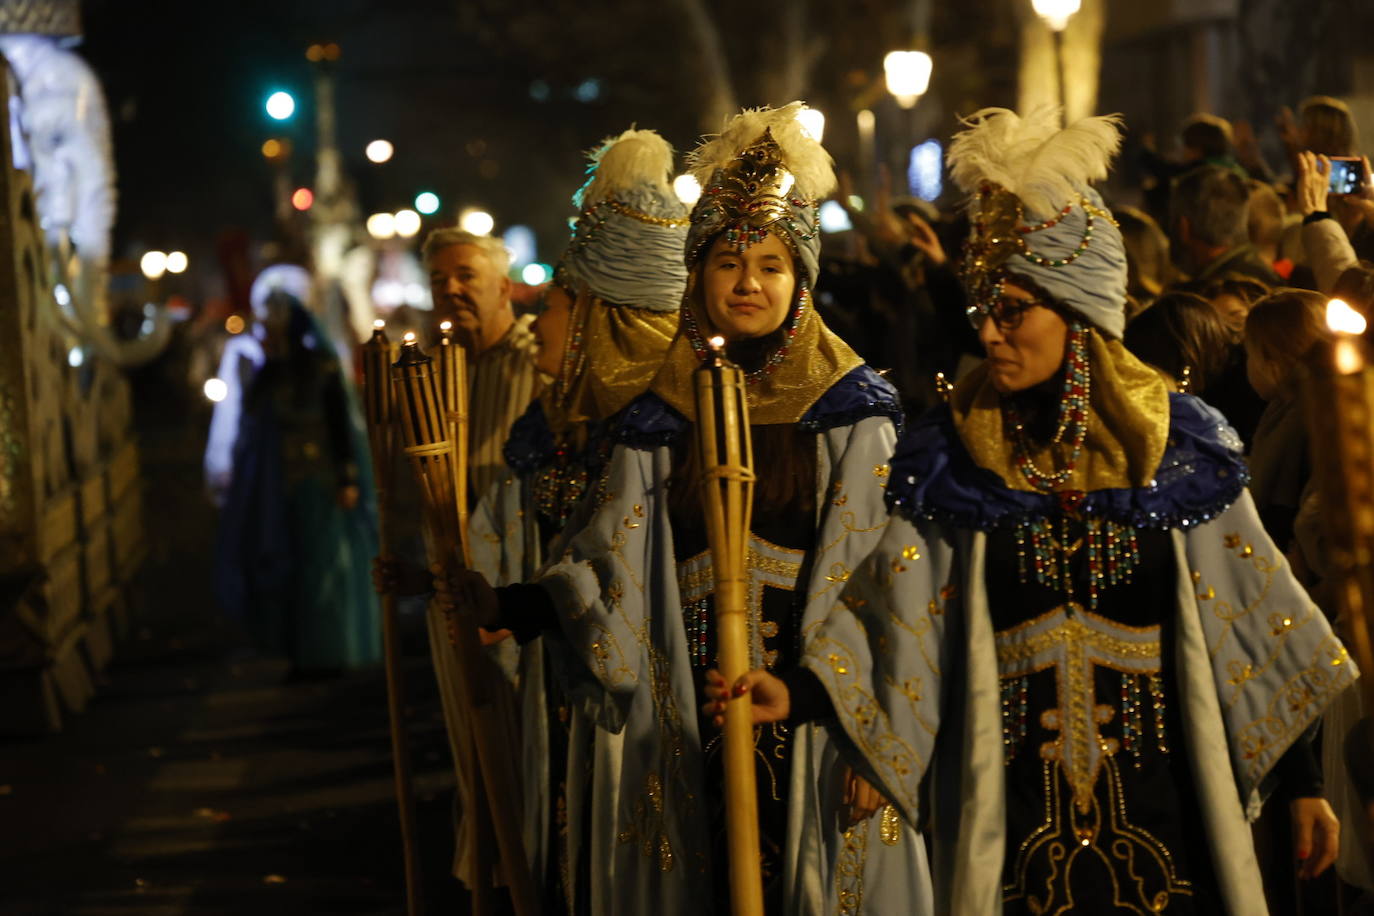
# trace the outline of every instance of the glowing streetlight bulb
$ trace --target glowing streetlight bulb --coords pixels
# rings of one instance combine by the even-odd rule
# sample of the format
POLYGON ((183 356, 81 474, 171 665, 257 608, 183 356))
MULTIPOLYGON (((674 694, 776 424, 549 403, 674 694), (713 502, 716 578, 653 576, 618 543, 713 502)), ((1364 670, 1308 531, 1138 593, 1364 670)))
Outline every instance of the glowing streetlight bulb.
POLYGON ((690 174, 681 174, 673 182, 674 193, 683 204, 690 207, 695 204, 701 195, 701 185, 697 178, 690 174))
POLYGON ((1052 30, 1057 32, 1065 29, 1070 18, 1080 10, 1082 0, 1032 0, 1032 6, 1035 12, 1052 30))
POLYGON ((825 116, 820 110, 807 107, 799 111, 796 118, 806 133, 818 143, 822 141, 825 123, 825 116))
POLYGON ((265 109, 268 116, 275 120, 282 121, 289 119, 295 113, 296 103, 291 93, 283 91, 275 91, 265 101, 265 109))
POLYGON ((203 392, 207 399, 216 403, 223 401, 227 397, 228 391, 228 387, 226 381, 213 377, 206 380, 203 386, 203 392))
POLYGON ((393 238, 396 234, 395 216, 391 213, 373 213, 366 221, 366 228, 368 232, 374 239, 383 240, 393 238))
POLYGON ((145 253, 140 260, 140 268, 145 277, 150 280, 161 278, 168 269, 168 257, 166 253, 157 250, 153 250, 145 253))
POLYGON ((896 99, 902 108, 912 108, 919 98, 927 91, 933 68, 933 61, 927 53, 919 51, 892 51, 884 57, 884 67, 887 89, 896 99))
POLYGON ((465 211, 460 215, 459 224, 461 229, 475 235, 489 235, 494 228, 495 222, 491 214, 479 209, 473 208, 465 211))
POLYGON ((415 236, 420 230, 422 223, 420 215, 412 209, 403 209, 394 213, 394 226, 397 237, 408 238, 415 236))
POLYGON ((384 139, 370 141, 365 148, 365 154, 369 161, 378 164, 384 163, 390 160, 394 153, 394 147, 392 143, 384 139))

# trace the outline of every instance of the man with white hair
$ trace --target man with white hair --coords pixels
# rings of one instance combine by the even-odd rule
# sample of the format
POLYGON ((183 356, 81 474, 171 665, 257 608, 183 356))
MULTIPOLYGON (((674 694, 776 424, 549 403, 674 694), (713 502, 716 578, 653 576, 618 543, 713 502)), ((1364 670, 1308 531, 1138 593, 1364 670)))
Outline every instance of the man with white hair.
POLYGON ((500 240, 448 227, 432 231, 425 241, 421 252, 429 274, 436 321, 452 320, 456 335, 467 354, 469 394, 469 493, 475 501, 502 478, 505 467, 502 448, 514 423, 542 386, 533 362, 536 341, 530 329, 533 316, 516 317, 510 301, 509 255, 500 240))

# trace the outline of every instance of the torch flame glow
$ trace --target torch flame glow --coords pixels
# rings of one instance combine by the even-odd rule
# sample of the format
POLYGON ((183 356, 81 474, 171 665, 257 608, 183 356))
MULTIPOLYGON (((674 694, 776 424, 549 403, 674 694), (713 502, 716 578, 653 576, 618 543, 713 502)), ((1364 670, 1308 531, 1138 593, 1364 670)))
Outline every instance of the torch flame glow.
POLYGON ((1340 299, 1333 299, 1328 302, 1326 313, 1326 321, 1329 328, 1334 332, 1343 334, 1356 335, 1362 334, 1366 330, 1367 322, 1364 316, 1340 299))
POLYGON ((380 330, 384 329, 386 324, 385 320, 379 318, 374 320, 373 325, 375 330, 380 330))
POLYGON ((724 346, 725 342, 724 338, 718 335, 710 338, 708 342, 711 347, 719 349, 724 346))
POLYGON ((452 322, 447 320, 441 322, 439 326, 441 331, 447 332, 452 329, 452 322))
POLYGON ((414 343, 416 339, 416 335, 414 331, 409 331, 404 334, 403 338, 406 343, 414 343))

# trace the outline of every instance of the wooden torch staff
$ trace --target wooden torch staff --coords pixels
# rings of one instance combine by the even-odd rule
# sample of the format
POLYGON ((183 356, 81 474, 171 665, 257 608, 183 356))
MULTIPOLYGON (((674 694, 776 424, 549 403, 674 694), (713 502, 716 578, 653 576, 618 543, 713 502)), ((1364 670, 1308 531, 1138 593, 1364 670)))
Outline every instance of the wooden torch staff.
POLYGON ((440 323, 441 333, 438 362, 440 395, 448 426, 448 437, 454 444, 455 498, 458 514, 458 527, 464 565, 470 564, 471 558, 468 540, 468 484, 465 459, 468 453, 468 393, 465 352, 452 333, 452 323, 446 320, 440 323))
MULTIPOLYGON (((408 916, 418 916, 423 910, 412 772, 404 708, 404 682, 401 668, 399 623, 395 595, 388 591, 381 594, 383 639, 395 787, 403 845, 408 916)), ((378 511, 379 556, 385 564, 392 560, 388 533, 389 493, 395 458, 395 436, 390 365, 394 354, 384 330, 385 322, 377 319, 372 337, 362 346, 365 409, 378 511)))
MULTIPOLYGON (((717 625, 718 669, 729 686, 751 669, 747 611, 748 587, 747 549, 750 527, 754 476, 744 374, 722 356, 723 339, 711 338, 712 352, 693 376, 697 411, 696 438, 704 513, 715 581, 714 606, 717 625)), ((726 811, 731 902, 733 916, 763 916, 760 839, 755 764, 755 745, 750 696, 728 697, 723 731, 726 811)))
POLYGON ((1370 617, 1374 610, 1374 372, 1363 336, 1366 320, 1341 300, 1330 301, 1326 319, 1335 337, 1312 364, 1308 397, 1312 453, 1328 538, 1328 560, 1343 626, 1341 634, 1360 668, 1365 716, 1374 714, 1374 652, 1371 645, 1370 617))
MULTIPOLYGON (((535 916, 539 911, 538 898, 521 837, 517 763, 504 739, 504 724, 492 692, 479 675, 483 668, 477 627, 455 619, 449 633, 460 660, 461 671, 456 684, 463 720, 470 726, 478 764, 473 780, 473 816, 483 818, 491 827, 516 916, 535 916)), ((408 332, 393 370, 397 416, 404 436, 405 448, 421 490, 424 513, 434 549, 450 562, 462 562, 462 534, 455 489, 460 462, 456 458, 432 360, 421 351, 413 335, 408 332)), ((489 846, 487 836, 480 836, 479 844, 489 846)))

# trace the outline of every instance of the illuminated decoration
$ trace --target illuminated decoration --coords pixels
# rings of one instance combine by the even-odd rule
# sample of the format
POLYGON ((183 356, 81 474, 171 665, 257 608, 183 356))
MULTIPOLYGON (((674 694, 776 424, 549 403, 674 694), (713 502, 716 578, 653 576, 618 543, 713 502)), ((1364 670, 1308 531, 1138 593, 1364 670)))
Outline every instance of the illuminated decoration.
POLYGON ((140 268, 145 277, 150 280, 156 280, 163 276, 167 269, 167 253, 157 250, 153 250, 145 253, 140 260, 140 268))
POLYGON ((535 234, 529 226, 523 225, 515 225, 508 228, 502 235, 502 241, 510 253, 512 267, 517 269, 533 263, 537 257, 537 247, 535 234))
POLYGON ((232 335, 240 334, 245 330, 246 324, 244 318, 239 315, 235 314, 228 317, 225 322, 225 328, 227 332, 232 335))
POLYGON ((532 286, 536 286, 544 284, 550 279, 551 271, 546 265, 538 263, 529 263, 521 270, 521 280, 526 284, 532 286))
POLYGON ((181 274, 188 268, 189 264, 188 256, 184 252, 178 251, 174 251, 167 254, 165 263, 166 271, 173 274, 181 274))
POLYGON ((224 400, 228 394, 228 384, 218 377, 213 377, 206 380, 203 386, 203 391, 206 398, 212 402, 218 403, 224 400))
POLYGON ((372 214, 366 221, 366 228, 370 236, 375 239, 382 240, 393 238, 396 234, 395 217, 392 213, 381 212, 372 214))
POLYGON ((429 191, 425 191, 416 195, 414 202, 414 206, 415 210, 424 215, 431 215, 437 212, 440 207, 440 199, 437 194, 429 191))
POLYGON ((934 139, 930 139, 912 148, 910 152, 908 166, 908 186, 911 194, 925 201, 936 201, 943 191, 943 152, 940 142, 934 139))
POLYGON ((270 94, 265 103, 265 110, 268 116, 274 120, 284 121, 292 117, 296 109, 296 103, 294 97, 286 91, 279 90, 270 94))
POLYGON ((471 208, 460 214, 459 225, 462 230, 477 235, 489 235, 494 228, 495 221, 491 214, 480 209, 471 208))
POLYGON ((928 89, 933 67, 933 62, 929 54, 919 51, 892 51, 884 57, 884 67, 887 89, 895 98, 902 108, 912 108, 928 89))
POLYGON ((1054 31, 1059 32, 1065 29, 1070 18, 1080 10, 1082 0, 1032 0, 1032 6, 1035 13, 1054 31))
POLYGON ((403 209, 394 213, 394 226, 395 234, 402 238, 411 238, 419 232, 422 224, 422 219, 416 211, 409 209, 403 209))
POLYGON ((594 78, 588 78, 579 83, 574 90, 574 96, 579 102, 586 103, 590 103, 595 101, 600 97, 602 88, 600 79, 594 78))
POLYGON ((700 198, 702 191, 699 180, 691 174, 681 174, 673 181, 673 190, 680 201, 689 207, 694 205, 700 198))
POLYGON ((384 139, 377 139, 368 143, 365 149, 365 154, 368 160, 376 164, 381 164, 390 160, 394 154, 394 147, 392 143, 384 139))
POLYGON ((314 202, 314 193, 308 188, 303 187, 295 189, 291 197, 291 202, 293 207, 299 211, 306 211, 310 209, 314 202))
POLYGON ((827 200, 819 207, 819 220, 821 231, 829 233, 847 231, 853 228, 849 216, 841 204, 834 200, 827 200))
POLYGON ((800 110, 797 114, 797 119, 801 124, 805 132, 818 143, 822 142, 825 124, 825 115, 818 109, 808 107, 800 110))

